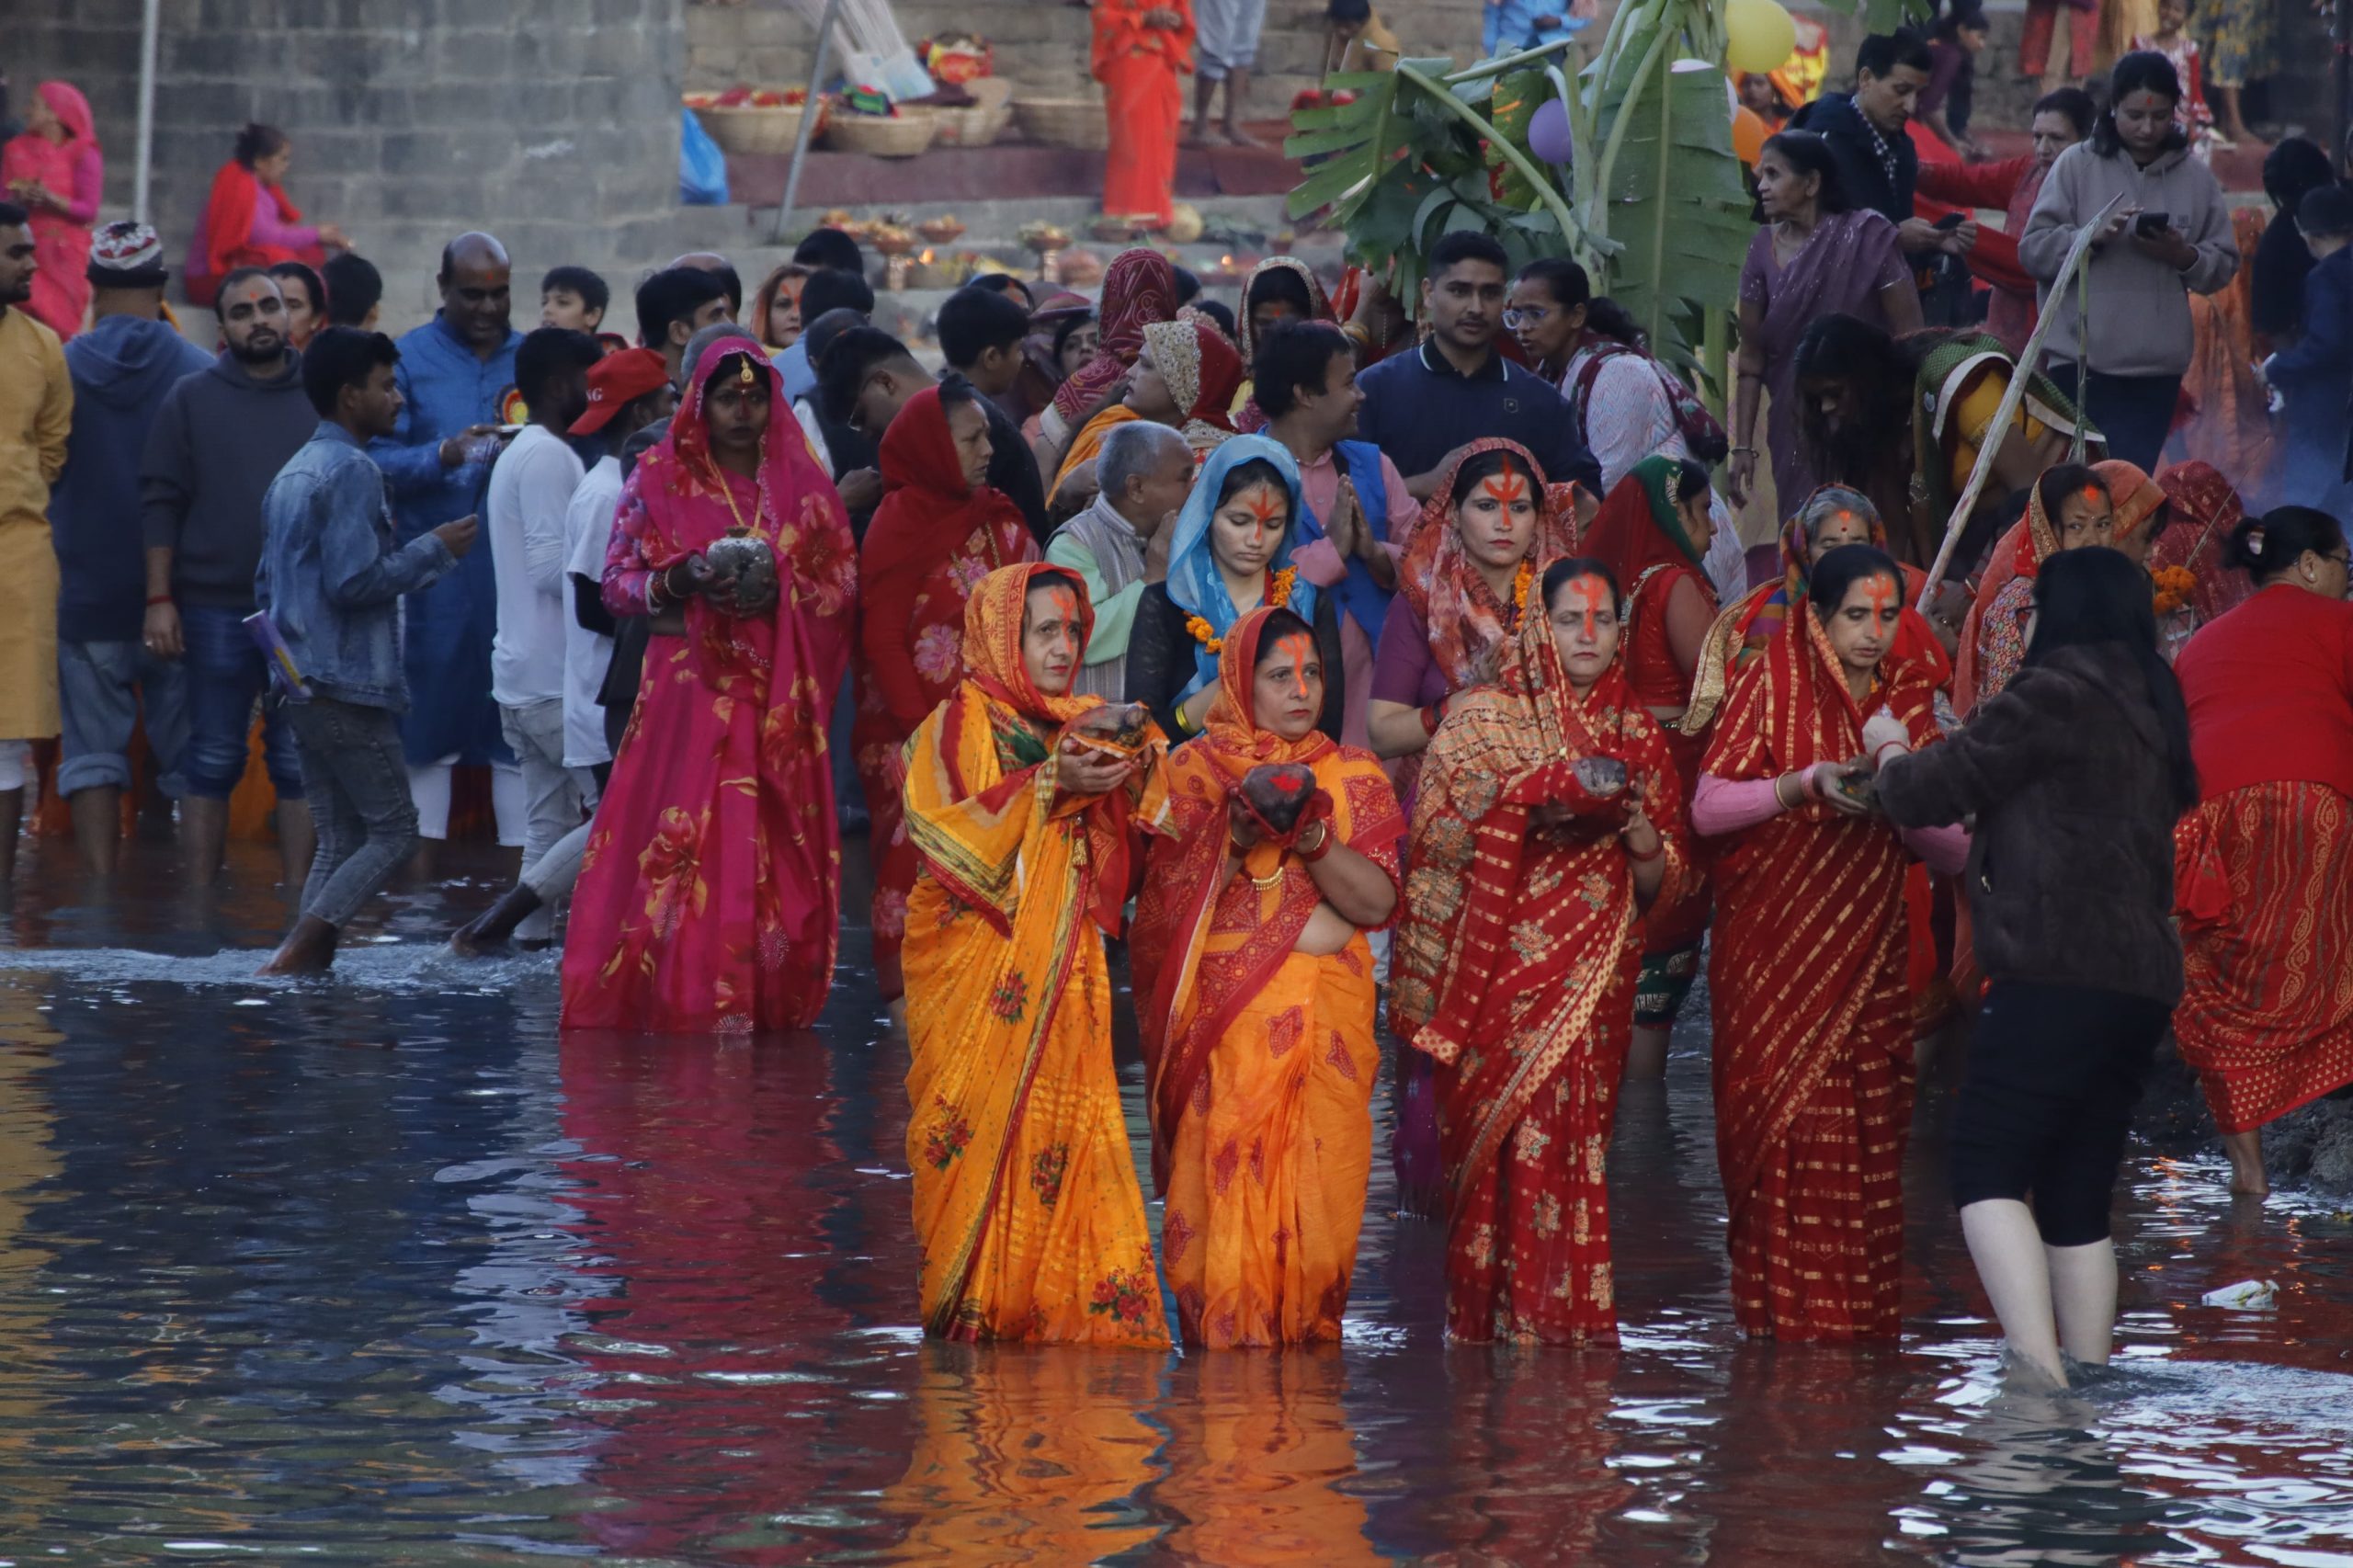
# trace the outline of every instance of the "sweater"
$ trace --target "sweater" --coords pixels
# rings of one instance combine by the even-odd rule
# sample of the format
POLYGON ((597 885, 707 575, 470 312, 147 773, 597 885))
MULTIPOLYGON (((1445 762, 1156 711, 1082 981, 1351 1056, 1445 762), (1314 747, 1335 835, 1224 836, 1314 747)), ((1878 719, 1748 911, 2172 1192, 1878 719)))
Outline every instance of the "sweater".
POLYGON ((275 477, 318 428, 319 417, 303 392, 298 355, 289 349, 279 368, 261 379, 225 349, 209 367, 178 381, 166 396, 148 437, 140 464, 141 516, 146 548, 172 550, 172 593, 178 603, 249 613, 254 609, 253 583, 263 543, 262 499, 275 477))
POLYGON ((2181 652, 2175 665, 2188 709, 2202 799, 2211 801, 2258 784, 2284 781, 2320 782, 2353 798, 2353 604, 2331 600, 2290 584, 2274 584, 2200 629, 2181 652))
POLYGON ((2078 350, 2077 289, 2072 284, 2054 298, 2051 290, 2079 229, 2116 198, 2148 213, 2163 213, 2198 252, 2192 266, 2182 271, 2143 254, 2127 233, 2094 249, 2087 259, 2090 295, 2089 369, 2126 377, 2181 377, 2190 365, 2194 343, 2188 293, 2211 294, 2232 279, 2240 262, 2225 199, 2211 170, 2180 149, 2162 153, 2143 168, 2124 150, 2104 156, 2087 141, 2066 149, 2053 164, 2033 207, 2018 246, 2021 264, 2038 279, 2040 308, 2056 313, 2046 340, 2053 362, 2073 362, 2078 350))
POLYGON ((210 359, 163 320, 109 314, 68 343, 63 350, 74 385, 74 418, 64 467, 51 498, 51 537, 59 562, 58 636, 65 642, 134 642, 141 636, 144 619, 145 581, 140 503, 140 463, 148 435, 166 397, 179 380, 206 369, 210 359))
POLYGON ((2174 1006, 2184 986, 2181 946, 2174 926, 2174 828, 2177 819, 2161 723, 2141 664, 2122 643, 2063 647, 1977 708, 1961 733, 1920 752, 1889 758, 1876 775, 1879 805, 1897 826, 1917 828, 1976 819, 1965 876, 1977 956, 1994 980, 2088 986, 2174 1006))

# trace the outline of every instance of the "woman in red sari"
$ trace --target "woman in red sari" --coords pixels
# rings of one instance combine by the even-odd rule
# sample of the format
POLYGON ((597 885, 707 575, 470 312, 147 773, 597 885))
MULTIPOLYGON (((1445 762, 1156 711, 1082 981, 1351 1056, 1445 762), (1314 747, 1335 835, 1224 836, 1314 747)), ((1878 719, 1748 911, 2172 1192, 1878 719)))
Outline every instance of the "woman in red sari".
POLYGON ((839 848, 824 744, 825 722, 847 661, 857 564, 846 515, 827 476, 817 467, 764 353, 707 354, 668 435, 639 461, 624 490, 605 564, 603 597, 613 614, 654 618, 640 694, 597 814, 574 899, 563 967, 563 1026, 677 1032, 793 1028, 813 1022, 830 989, 839 919, 839 848), (773 603, 713 571, 703 554, 724 537, 745 532, 767 542, 777 560, 773 603))
POLYGON ((903 804, 904 745, 926 716, 955 691, 962 676, 966 604, 972 590, 992 570, 1037 560, 1037 546, 1016 503, 983 483, 991 450, 986 417, 968 385, 953 383, 918 392, 892 420, 880 445, 880 466, 885 491, 859 549, 858 706, 852 734, 853 756, 872 819, 870 840, 874 882, 870 915, 881 996, 896 1009, 904 992, 900 950, 918 859, 907 836, 903 804))
POLYGON ((1883 551, 1851 544, 1813 562, 1805 611, 1790 618, 1764 655, 1739 674, 1715 725, 1693 811, 1693 831, 1721 839, 1713 862, 1716 906, 1711 970, 1718 1155, 1728 1202, 1734 1314, 1745 1332, 1786 1340, 1893 1336, 1899 1328, 1903 1208, 1899 1172, 1911 1110, 1914 1062, 1904 892, 1908 850, 1947 874, 1960 869, 1967 846, 1953 829, 1900 834, 1839 784, 1863 754, 1862 725, 1882 709, 1903 722, 1915 749, 1938 738, 1927 670, 1892 655, 1904 606, 1899 568, 1883 551))
MULTIPOLYGON (((1628 597, 1622 638, 1624 674, 1634 699, 1662 725, 1686 796, 1695 786, 1706 744, 1703 734, 1686 734, 1683 721, 1691 701, 1695 676, 1718 611, 1717 596, 1702 564, 1714 535, 1708 470, 1692 460, 1653 456, 1636 463, 1608 494, 1585 539, 1585 551, 1608 566, 1628 597)), ((1643 973, 1638 991, 1628 1069, 1638 1075, 1656 1077, 1664 1072, 1667 1042, 1677 1014, 1698 977, 1709 912, 1705 884, 1695 879, 1679 898, 1654 906, 1644 915, 1643 973)))
POLYGON ((1137 246, 1116 256, 1105 269, 1098 316, 1099 336, 1096 354, 1063 381, 1040 417, 1036 456, 1040 474, 1060 474, 1068 448, 1132 367, 1143 344, 1142 330, 1146 324, 1175 320, 1178 309, 1173 264, 1159 251, 1137 246))
POLYGON ((28 312, 66 339, 81 331, 93 289, 86 277, 94 222, 103 197, 103 161, 87 102, 79 90, 62 81, 40 82, 28 108, 28 129, 0 148, 0 194, 28 210, 38 267, 28 312))
POLYGON ((1636 700, 1619 665, 1619 587, 1597 560, 1574 559, 1551 565, 1540 582, 1544 616, 1529 615, 1503 651, 1495 681, 1460 699, 1428 749, 1415 818, 1408 909, 1397 949, 1392 1025, 1402 1039, 1436 1060, 1448 1196, 1448 1331, 1454 1339, 1615 1343, 1605 1162, 1641 965, 1640 909, 1660 897, 1675 898, 1688 876, 1679 785, 1662 730, 1636 700), (1623 788, 1597 794, 1577 766, 1591 757, 1623 765, 1623 788))
POLYGON ((1379 1062, 1372 955, 1364 933, 1386 926, 1395 909, 1404 818, 1379 763, 1317 731, 1325 684, 1312 629, 1292 611, 1264 606, 1237 619, 1219 653, 1219 692, 1201 735, 1171 754, 1168 771, 1173 834, 1154 844, 1130 948, 1152 1099, 1155 1176, 1167 1199, 1162 1253, 1186 1343, 1217 1348, 1339 1341, 1372 1156, 1370 1104, 1379 1062), (1312 771, 1314 799, 1287 832, 1273 833, 1241 799, 1252 768, 1293 764, 1312 771))
POLYGON ((291 260, 316 269, 324 265, 326 249, 345 247, 345 234, 334 224, 309 226, 282 187, 293 158, 293 143, 282 130, 256 122, 246 125, 237 137, 232 159, 218 170, 193 238, 185 273, 190 301, 205 306, 213 303, 222 278, 239 267, 268 268, 291 260))
POLYGON ((1103 199, 1106 214, 1136 221, 1153 229, 1165 228, 1173 217, 1173 187, 1186 81, 1192 72, 1195 32, 1190 0, 1099 0, 1092 8, 1091 71, 1104 89, 1108 127, 1103 199))

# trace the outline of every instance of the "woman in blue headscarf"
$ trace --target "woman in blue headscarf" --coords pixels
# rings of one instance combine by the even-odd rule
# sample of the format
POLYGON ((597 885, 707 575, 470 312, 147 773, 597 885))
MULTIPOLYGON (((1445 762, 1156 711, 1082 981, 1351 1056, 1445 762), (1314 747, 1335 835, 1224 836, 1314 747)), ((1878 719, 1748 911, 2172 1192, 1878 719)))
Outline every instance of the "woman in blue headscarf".
POLYGON ((1336 602, 1302 576, 1290 563, 1291 540, 1302 504, 1296 461, 1283 446, 1260 436, 1226 440, 1209 455, 1174 528, 1165 580, 1146 586, 1131 629, 1126 671, 1126 698, 1147 704, 1172 743, 1200 733, 1218 690, 1218 658, 1226 634, 1242 614, 1264 605, 1287 608, 1313 626, 1324 673, 1324 699, 1317 728, 1336 741, 1340 735, 1344 699, 1336 602))

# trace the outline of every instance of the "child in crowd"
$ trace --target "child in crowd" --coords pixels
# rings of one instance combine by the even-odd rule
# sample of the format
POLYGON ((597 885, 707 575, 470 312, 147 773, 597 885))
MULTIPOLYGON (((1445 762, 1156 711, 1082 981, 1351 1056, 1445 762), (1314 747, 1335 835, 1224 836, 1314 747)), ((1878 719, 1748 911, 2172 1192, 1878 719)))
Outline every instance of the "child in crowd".
POLYGON ((541 325, 597 334, 609 303, 609 289, 604 278, 587 267, 568 265, 552 267, 541 280, 541 325))
POLYGON ((2217 146, 2227 150, 2236 144, 2222 138, 2215 130, 2215 116, 2203 97, 2202 65, 2199 45, 2187 30, 2191 0, 2160 0, 2156 31, 2133 38, 2131 49, 2161 53, 2172 62, 2184 91, 2174 116, 2188 138, 2190 156, 2207 162, 2217 146))

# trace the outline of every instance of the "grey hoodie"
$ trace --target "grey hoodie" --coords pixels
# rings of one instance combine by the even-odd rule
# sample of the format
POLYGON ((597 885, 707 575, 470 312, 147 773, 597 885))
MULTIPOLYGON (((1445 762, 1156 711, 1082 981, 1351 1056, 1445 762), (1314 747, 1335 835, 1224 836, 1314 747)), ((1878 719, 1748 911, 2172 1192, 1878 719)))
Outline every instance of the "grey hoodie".
POLYGON ((2124 149, 2102 156, 2088 140, 2065 150, 2051 167, 2018 244, 2021 264, 2039 282, 2039 304, 2055 313, 2046 342, 2052 362, 2074 362, 2079 353, 2075 284, 2053 300, 2051 288, 2079 228, 2116 197, 2147 213, 2161 213, 2198 251, 2197 262, 2182 272, 2143 254, 2127 234, 2095 249, 2087 259, 2090 298, 2089 369, 2118 376, 2180 377, 2190 364, 2193 344, 2188 293, 2211 293, 2229 282, 2240 262, 2225 199, 2211 172, 2180 150, 2163 153, 2143 169, 2124 149))
POLYGON ((263 540, 262 497, 280 470, 318 427, 320 418, 303 391, 298 354, 289 349, 278 378, 260 381, 225 349, 210 367, 179 381, 167 395, 149 437, 141 466, 141 510, 145 546, 174 551, 172 590, 177 603, 250 613, 254 608, 254 580, 263 540))

